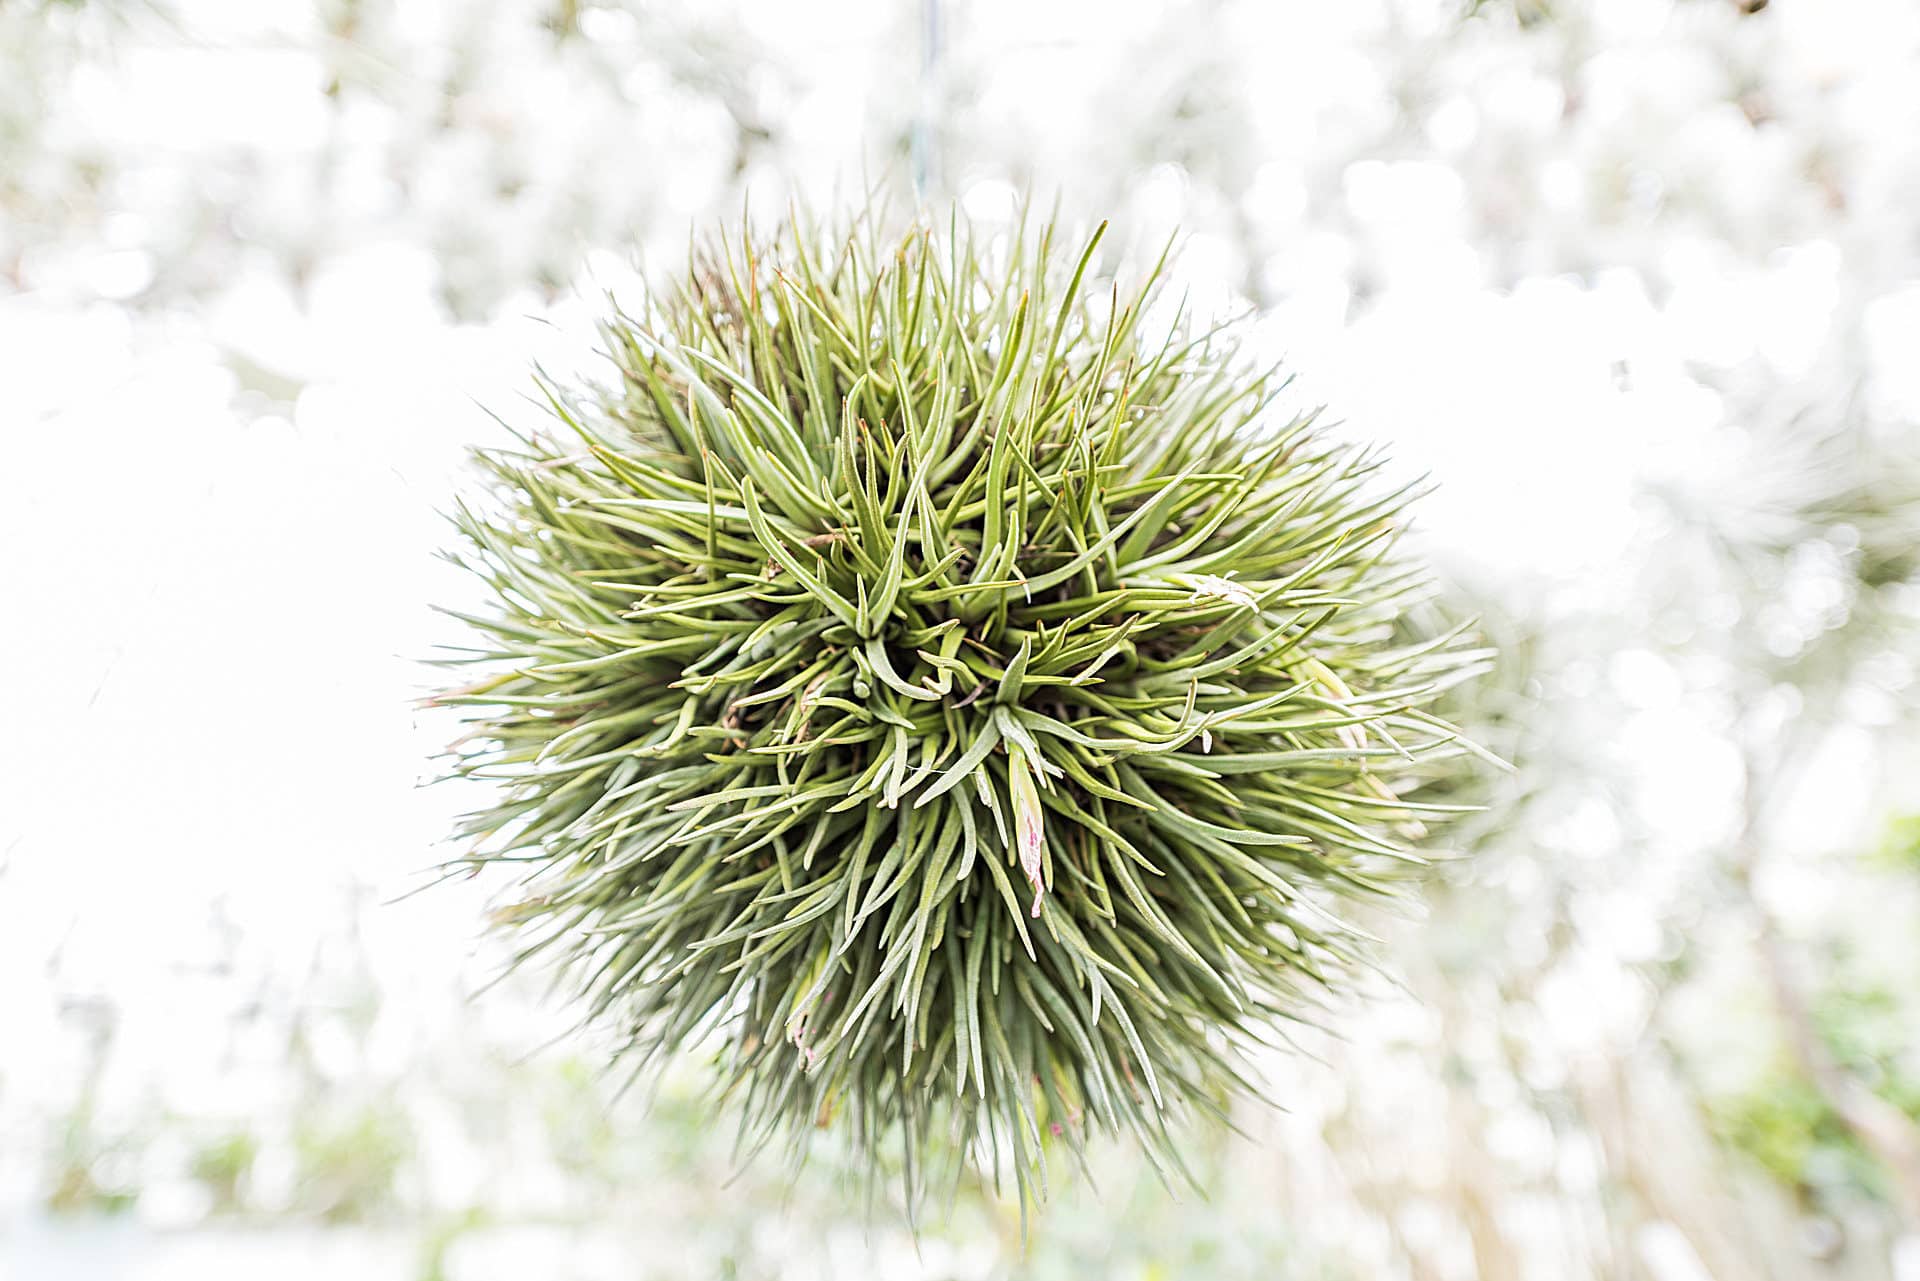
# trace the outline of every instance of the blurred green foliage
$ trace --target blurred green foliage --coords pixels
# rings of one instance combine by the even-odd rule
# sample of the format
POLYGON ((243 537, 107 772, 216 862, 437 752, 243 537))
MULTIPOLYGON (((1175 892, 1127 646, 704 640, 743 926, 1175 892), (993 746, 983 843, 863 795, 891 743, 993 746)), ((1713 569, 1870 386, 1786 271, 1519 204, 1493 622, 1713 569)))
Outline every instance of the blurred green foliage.
POLYGON ((1817 1091, 1791 1066, 1782 1064, 1737 1096, 1710 1104, 1709 1115, 1719 1137, 1777 1181, 1802 1196, 1810 1198, 1837 1191, 1861 1192, 1876 1189, 1878 1176, 1875 1165, 1817 1091))
POLYGON ((1920 814, 1907 814, 1895 818, 1888 824, 1875 854, 1875 862, 1892 869, 1920 873, 1920 814))
MULTIPOLYGON (((1828 1203, 1844 1198, 1885 1199, 1888 1193, 1884 1171, 1805 1075, 1784 1054, 1743 1090, 1707 1104, 1710 1123, 1720 1139, 1783 1185, 1809 1201, 1828 1203)), ((1836 1061, 1850 1074, 1913 1119, 1920 1122, 1920 1045, 1895 993, 1870 989, 1827 992, 1816 1009, 1821 1039, 1836 1061)))
POLYGON ((294 1126, 293 1145, 297 1166, 297 1208, 334 1223, 362 1221, 393 1210, 400 1172, 415 1148, 406 1117, 392 1106, 370 1102, 340 1110, 302 1117, 294 1126))
POLYGON ((208 1193, 210 1213, 229 1215, 244 1210, 248 1181, 259 1153, 259 1140, 250 1132, 235 1130, 208 1140, 194 1151, 188 1162, 188 1174, 208 1193))
POLYGON ((98 1122, 90 1093, 82 1097, 58 1125, 47 1183, 45 1206, 50 1212, 62 1215, 94 1213, 117 1214, 131 1210, 139 1200, 137 1145, 132 1135, 111 1132, 98 1122))

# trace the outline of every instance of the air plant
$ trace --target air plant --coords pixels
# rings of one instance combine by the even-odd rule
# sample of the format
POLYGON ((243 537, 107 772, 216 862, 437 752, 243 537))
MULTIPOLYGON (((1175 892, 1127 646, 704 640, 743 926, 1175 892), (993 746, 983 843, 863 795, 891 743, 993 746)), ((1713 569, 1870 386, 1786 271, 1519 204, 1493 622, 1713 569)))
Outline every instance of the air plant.
POLYGON ((936 1146, 1016 1184, 1022 1209, 1045 1189, 1043 1156, 1103 1132, 1133 1135, 1164 1173, 1181 1170, 1177 1123, 1251 1086, 1244 1052, 1321 1009, 1368 954, 1338 905, 1391 892, 1449 808, 1419 797, 1467 769, 1473 749, 1428 709, 1483 659, 1455 631, 1423 626, 1427 576, 1394 550, 1409 492, 1381 481, 1380 460, 1275 407, 1285 380, 1244 360, 1232 328, 1201 330, 1157 307, 1166 254, 1131 287, 1101 279, 1100 234, 1063 257, 1051 225, 975 234, 957 214, 943 231, 824 233, 801 220, 701 252, 680 288, 603 325, 615 376, 584 392, 541 380, 548 421, 514 448, 479 454, 497 486, 455 517, 492 599, 469 682, 438 697, 471 717, 454 773, 493 784, 495 801, 463 824, 475 860, 526 872, 500 917, 618 1039, 621 1061, 641 1066, 696 1045, 713 1045, 749 1144, 836 1128, 866 1149, 901 1142, 909 1181, 936 1146))

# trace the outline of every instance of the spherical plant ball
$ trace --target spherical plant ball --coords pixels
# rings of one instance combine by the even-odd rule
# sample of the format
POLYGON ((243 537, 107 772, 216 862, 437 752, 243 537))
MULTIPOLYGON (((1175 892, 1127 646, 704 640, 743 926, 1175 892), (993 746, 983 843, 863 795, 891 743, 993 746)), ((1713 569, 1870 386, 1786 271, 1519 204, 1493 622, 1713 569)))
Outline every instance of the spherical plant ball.
POLYGON ((455 773, 492 784, 495 803, 465 823, 474 859, 524 873, 499 918, 565 977, 634 1063, 712 1045, 752 1139, 840 1130, 857 1145, 955 1153, 1033 1197, 1049 1150, 1079 1152, 1092 1132, 1131 1134, 1163 1168, 1178 1168, 1177 1123, 1246 1087, 1245 1050, 1319 1008, 1366 953, 1338 906, 1392 889, 1447 808, 1419 798, 1467 769, 1472 752, 1430 707, 1482 659, 1451 632, 1417 626, 1429 580, 1394 549, 1406 494, 1381 482, 1377 459, 1274 409, 1283 380, 1242 360, 1232 330, 1197 331, 1159 306, 1160 265, 1131 285, 1104 277, 1098 235, 1067 253, 1050 226, 972 230, 959 218, 884 239, 874 216, 831 236, 800 220, 702 252, 679 288, 603 326, 614 372, 594 391, 543 384, 552 419, 514 448, 481 454, 497 486, 456 515, 492 601, 460 685, 437 700, 469 709, 455 773))

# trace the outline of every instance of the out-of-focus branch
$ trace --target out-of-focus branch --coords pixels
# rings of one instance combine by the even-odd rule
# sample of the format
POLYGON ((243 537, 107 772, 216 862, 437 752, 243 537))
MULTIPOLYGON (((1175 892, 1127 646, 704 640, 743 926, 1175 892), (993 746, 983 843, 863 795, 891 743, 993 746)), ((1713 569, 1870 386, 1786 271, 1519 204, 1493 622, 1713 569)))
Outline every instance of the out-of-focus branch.
POLYGON ((1811 1002, 1778 919, 1754 890, 1753 879, 1759 856, 1755 835, 1763 825, 1756 798, 1780 792, 1780 787, 1761 788, 1762 776, 1777 782, 1788 770, 1784 753, 1764 773, 1749 756, 1745 771, 1745 814, 1734 844, 1733 885, 1754 925, 1765 978, 1797 1067, 1856 1141, 1876 1160, 1889 1177, 1895 1210, 1909 1229, 1920 1227, 1920 1127, 1889 1102, 1875 1094, 1829 1050, 1816 1025, 1811 1002))
POLYGON ((1891 1103, 1872 1092, 1830 1052, 1819 1033, 1808 998, 1777 920, 1749 891, 1747 897, 1758 932, 1758 943, 1766 978, 1796 1064, 1853 1137, 1867 1149, 1888 1174, 1898 1212, 1910 1227, 1920 1227, 1920 1128, 1891 1103))
MULTIPOLYGON (((1701 1138, 1688 1121, 1685 1106, 1675 1106, 1680 1091, 1663 1068, 1647 1056, 1630 1054, 1592 1059, 1578 1067, 1574 1076, 1575 1096, 1604 1154, 1608 1170, 1632 1196, 1641 1213, 1627 1239, 1615 1246, 1623 1260, 1651 1224, 1663 1223, 1673 1230, 1705 1271, 1717 1281, 1761 1281, 1776 1275, 1767 1246, 1743 1231, 1736 1204, 1716 1193, 1716 1184, 1704 1162, 1701 1138)), ((1651 1268, 1642 1258, 1641 1269, 1627 1275, 1672 1275, 1651 1268)))

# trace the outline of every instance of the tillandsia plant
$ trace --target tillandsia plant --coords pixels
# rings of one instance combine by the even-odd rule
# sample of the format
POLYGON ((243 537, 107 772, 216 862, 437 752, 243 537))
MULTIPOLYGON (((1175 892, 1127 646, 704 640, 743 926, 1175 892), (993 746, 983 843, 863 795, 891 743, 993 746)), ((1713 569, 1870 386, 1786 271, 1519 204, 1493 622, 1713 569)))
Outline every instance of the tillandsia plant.
POLYGON ((1428 708, 1482 660, 1455 632, 1417 627, 1428 580, 1392 550, 1407 494, 1380 483, 1377 460, 1274 408, 1284 381, 1241 360, 1232 332, 1150 321, 1166 255, 1132 288, 1096 287, 1099 235, 1063 256, 1050 226, 975 234, 956 214, 944 232, 824 234, 802 221, 702 253, 677 291, 603 327, 617 377, 584 394, 543 382, 551 420, 514 449, 482 454, 498 491, 456 517, 492 595, 475 680, 438 697, 471 710, 457 774, 494 783, 497 803, 466 822, 475 861, 522 865, 519 897, 499 915, 523 936, 519 958, 550 957, 635 1063, 713 1043, 750 1141, 840 1127, 864 1147, 903 1142, 908 1185, 936 1147, 1015 1181, 1023 1211, 1044 1188, 1043 1155, 1103 1131, 1135 1135, 1163 1172, 1181 1167, 1174 1121, 1248 1086, 1244 1050, 1312 1011, 1366 953, 1336 905, 1389 890, 1448 806, 1423 803, 1421 789, 1459 774, 1473 750, 1428 708))

